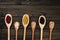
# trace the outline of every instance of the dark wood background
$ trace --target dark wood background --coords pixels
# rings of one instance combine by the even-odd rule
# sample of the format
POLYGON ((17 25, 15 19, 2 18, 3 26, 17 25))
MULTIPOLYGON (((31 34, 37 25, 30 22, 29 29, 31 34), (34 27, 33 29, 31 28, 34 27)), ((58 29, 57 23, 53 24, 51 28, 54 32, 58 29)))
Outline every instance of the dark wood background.
POLYGON ((46 25, 44 29, 43 38, 43 40, 49 40, 49 23, 48 25, 49 21, 53 20, 55 22, 55 26, 52 34, 52 40, 60 40, 60 2, 59 4, 60 1, 58 0, 52 0, 54 1, 50 0, 44 0, 46 1, 42 0, 22 0, 24 1, 20 0, 21 1, 17 0, 0 0, 0 40, 7 40, 8 37, 7 32, 7 27, 6 27, 4 18, 6 14, 10 13, 13 17, 13 21, 12 25, 10 29, 11 29, 11 40, 15 40, 15 31, 13 23, 16 21, 19 21, 20 23, 20 25, 18 33, 18 40, 23 40, 23 32, 24 28, 22 24, 22 18, 23 14, 27 13, 28 15, 29 13, 30 18, 30 22, 27 28, 27 34, 26 32, 27 36, 26 34, 26 40, 31 40, 32 34, 31 35, 32 31, 30 25, 32 21, 36 21, 37 25, 36 24, 35 35, 34 34, 35 38, 33 39, 38 40, 40 40, 40 28, 38 23, 38 19, 40 15, 45 15, 47 20, 46 25))

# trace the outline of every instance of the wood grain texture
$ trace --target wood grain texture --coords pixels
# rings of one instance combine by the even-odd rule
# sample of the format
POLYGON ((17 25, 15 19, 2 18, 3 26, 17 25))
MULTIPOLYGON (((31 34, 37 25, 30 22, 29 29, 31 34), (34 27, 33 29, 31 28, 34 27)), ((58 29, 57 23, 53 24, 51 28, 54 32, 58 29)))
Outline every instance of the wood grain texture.
POLYGON ((49 40, 49 25, 48 24, 50 20, 54 20, 55 22, 55 27, 52 34, 52 40, 60 40, 60 26, 59 28, 60 24, 60 6, 55 6, 41 5, 42 6, 38 5, 0 5, 0 33, 1 37, 0 35, 0 40, 7 40, 7 28, 5 24, 4 18, 7 13, 8 13, 12 14, 13 18, 13 22, 11 28, 10 27, 11 31, 11 40, 15 40, 15 30, 13 24, 15 21, 19 21, 21 23, 18 33, 18 40, 23 40, 23 31, 24 29, 22 25, 22 17, 25 12, 29 12, 28 13, 30 17, 30 22, 27 28, 27 34, 26 32, 27 36, 26 34, 26 40, 32 40, 32 32, 31 34, 32 30, 30 26, 30 24, 34 19, 37 23, 36 30, 35 29, 35 33, 34 37, 35 35, 35 40, 39 40, 40 38, 39 34, 40 36, 40 31, 41 31, 39 26, 38 23, 38 19, 40 15, 45 15, 47 19, 47 23, 44 29, 43 38, 43 40, 49 40))

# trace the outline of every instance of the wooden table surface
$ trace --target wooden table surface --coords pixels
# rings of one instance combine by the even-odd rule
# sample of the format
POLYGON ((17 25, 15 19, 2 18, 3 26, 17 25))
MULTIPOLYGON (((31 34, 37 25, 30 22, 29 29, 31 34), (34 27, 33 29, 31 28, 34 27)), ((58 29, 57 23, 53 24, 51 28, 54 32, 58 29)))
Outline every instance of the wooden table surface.
POLYGON ((26 32, 27 36, 26 34, 26 40, 31 40, 32 38, 32 31, 30 25, 33 20, 36 21, 37 25, 36 26, 35 33, 34 37, 36 37, 33 39, 38 40, 40 40, 40 28, 38 23, 38 19, 40 15, 45 15, 47 20, 46 25, 44 28, 43 39, 44 40, 49 40, 49 23, 48 25, 49 21, 53 20, 55 22, 55 26, 52 34, 52 40, 60 40, 60 6, 57 6, 53 5, 55 6, 51 5, 50 6, 48 5, 15 5, 9 4, 5 5, 7 4, 1 4, 0 2, 0 40, 7 40, 8 36, 7 31, 8 31, 6 25, 5 24, 5 20, 4 19, 5 15, 9 13, 13 16, 13 20, 11 21, 13 21, 12 25, 10 29, 11 29, 11 40, 15 40, 15 30, 13 24, 15 21, 19 21, 21 25, 20 25, 18 33, 18 40, 23 40, 23 32, 24 28, 22 24, 22 17, 25 13, 29 14, 30 18, 30 20, 29 24, 27 28, 27 34, 26 32))

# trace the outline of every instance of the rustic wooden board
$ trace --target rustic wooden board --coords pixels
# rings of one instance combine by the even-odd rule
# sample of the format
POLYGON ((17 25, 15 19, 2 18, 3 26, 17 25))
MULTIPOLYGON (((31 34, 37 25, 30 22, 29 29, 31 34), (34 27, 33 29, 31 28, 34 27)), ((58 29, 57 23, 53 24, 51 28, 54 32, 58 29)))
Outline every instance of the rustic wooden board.
POLYGON ((42 6, 38 5, 33 5, 35 6, 31 5, 0 5, 0 40, 7 40, 7 28, 5 24, 4 18, 7 13, 8 13, 12 14, 13 18, 13 22, 11 28, 11 40, 15 40, 15 30, 13 24, 15 21, 19 21, 21 23, 18 33, 18 40, 23 40, 23 31, 24 29, 22 25, 22 17, 25 12, 27 12, 29 14, 30 18, 30 22, 27 28, 27 31, 26 40, 31 40, 32 35, 31 37, 32 34, 31 33, 31 29, 30 25, 31 21, 35 20, 37 22, 36 31, 35 29, 35 33, 34 37, 35 35, 35 40, 39 40, 40 38, 40 29, 38 23, 38 17, 41 15, 45 15, 47 19, 47 22, 45 27, 44 30, 43 40, 49 40, 49 25, 48 24, 50 20, 54 20, 55 22, 55 27, 53 31, 52 38, 52 40, 60 40, 60 26, 59 28, 60 24, 60 6, 52 6, 40 5, 42 6))

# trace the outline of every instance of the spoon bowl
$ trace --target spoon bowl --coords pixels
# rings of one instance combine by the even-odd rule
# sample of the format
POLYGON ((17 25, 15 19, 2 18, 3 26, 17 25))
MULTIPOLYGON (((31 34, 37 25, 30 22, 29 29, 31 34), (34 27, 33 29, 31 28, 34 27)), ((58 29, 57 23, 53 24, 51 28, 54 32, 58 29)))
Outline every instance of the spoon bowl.
POLYGON ((29 22, 29 15, 28 14, 24 14, 22 19, 22 23, 25 28, 28 26, 29 22))
POLYGON ((6 14, 5 19, 5 21, 7 28, 11 28, 10 27, 12 23, 12 15, 10 14, 6 14))
POLYGON ((54 27, 54 23, 55 25, 54 21, 50 21, 49 26, 50 29, 53 29, 54 27))
POLYGON ((15 23, 14 21, 14 26, 16 30, 18 30, 20 25, 20 24, 17 20, 15 23))
POLYGON ((36 26, 36 22, 34 21, 32 21, 31 26, 32 30, 35 30, 36 26))
POLYGON ((44 15, 41 15, 39 18, 39 22, 38 20, 40 28, 44 28, 44 27, 46 23, 46 19, 44 15))

